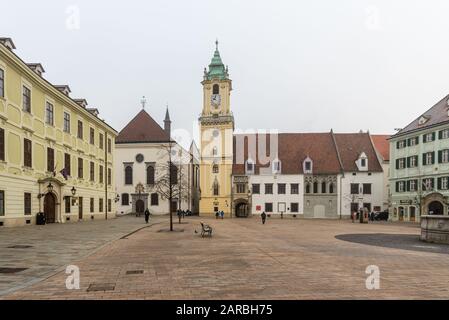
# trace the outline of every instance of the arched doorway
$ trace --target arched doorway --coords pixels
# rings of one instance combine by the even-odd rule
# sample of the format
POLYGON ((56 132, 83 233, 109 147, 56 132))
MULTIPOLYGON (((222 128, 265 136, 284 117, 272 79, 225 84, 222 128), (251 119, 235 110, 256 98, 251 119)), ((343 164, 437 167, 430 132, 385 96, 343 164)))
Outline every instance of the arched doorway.
POLYGON ((444 213, 444 211, 442 203, 438 201, 432 201, 428 206, 428 214, 431 215, 443 215, 444 213))
POLYGON ((241 203, 237 203, 235 207, 235 213, 236 217, 240 217, 244 218, 248 217, 248 204, 245 202, 239 202, 241 203))
POLYGON ((47 193, 44 198, 44 212, 46 219, 46 223, 55 223, 56 217, 56 201, 55 196, 51 193, 47 193))
POLYGON ((145 209, 144 206, 145 208, 144 201, 142 200, 137 200, 136 203, 136 213, 139 215, 143 213, 145 209))

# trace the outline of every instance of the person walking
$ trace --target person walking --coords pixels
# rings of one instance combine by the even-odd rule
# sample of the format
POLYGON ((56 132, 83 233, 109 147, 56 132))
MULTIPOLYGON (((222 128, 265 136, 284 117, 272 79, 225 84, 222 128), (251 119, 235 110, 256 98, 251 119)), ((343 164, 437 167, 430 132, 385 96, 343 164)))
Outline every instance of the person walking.
POLYGON ((218 218, 220 214, 218 210, 215 212, 216 219, 218 219, 218 218))
POLYGON ((263 224, 265 224, 266 218, 266 213, 263 211, 261 215, 262 223, 263 224))
POLYGON ((144 213, 145 219, 145 221, 148 225, 150 213, 148 209, 149 208, 147 208, 144 213))
POLYGON ((221 218, 224 219, 224 211, 221 211, 221 218))

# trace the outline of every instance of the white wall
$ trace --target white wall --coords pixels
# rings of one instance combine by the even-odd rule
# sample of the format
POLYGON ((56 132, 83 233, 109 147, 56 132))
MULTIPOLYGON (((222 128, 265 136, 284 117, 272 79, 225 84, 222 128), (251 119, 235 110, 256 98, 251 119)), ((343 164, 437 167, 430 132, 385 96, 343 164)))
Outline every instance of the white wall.
POLYGON ((304 182, 304 175, 284 175, 280 174, 278 175, 249 175, 249 186, 252 190, 252 184, 256 183, 260 184, 260 194, 252 194, 252 206, 251 210, 253 214, 261 214, 265 209, 265 203, 273 203, 273 212, 269 214, 277 215, 281 213, 278 210, 278 203, 286 203, 286 208, 290 208, 290 204, 294 202, 298 203, 298 213, 292 213, 288 209, 284 214, 292 214, 303 215, 304 188, 303 190, 304 182), (286 194, 278 194, 277 183, 286 183, 286 194), (299 183, 299 190, 298 194, 291 194, 290 183, 299 183), (265 183, 273 183, 273 194, 265 194, 265 183), (260 206, 261 210, 256 210, 257 206, 260 206))

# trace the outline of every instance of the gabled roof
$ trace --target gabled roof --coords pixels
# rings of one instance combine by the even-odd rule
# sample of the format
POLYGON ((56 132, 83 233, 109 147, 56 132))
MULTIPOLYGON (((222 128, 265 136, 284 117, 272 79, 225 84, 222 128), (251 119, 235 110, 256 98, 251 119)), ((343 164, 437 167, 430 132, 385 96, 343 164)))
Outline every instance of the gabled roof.
POLYGON ((380 155, 383 159, 385 161, 389 161, 390 147, 388 139, 391 137, 388 135, 371 135, 371 138, 375 148, 380 155))
POLYGON ((391 138, 415 131, 434 126, 440 124, 449 122, 448 109, 449 109, 448 102, 449 95, 446 95, 445 97, 433 106, 428 110, 413 121, 404 128, 394 135, 391 138), (420 124, 420 119, 423 118, 428 119, 424 123, 420 124))
POLYGON ((240 134, 234 135, 234 151, 233 174, 245 174, 245 168, 244 164, 249 157, 255 162, 255 173, 258 174, 261 168, 270 166, 270 164, 266 164, 258 157, 259 139, 261 142, 261 147, 266 145, 267 160, 274 161, 277 157, 281 162, 281 170, 282 174, 303 174, 303 161, 309 156, 313 162, 313 174, 337 174, 341 172, 340 164, 331 133, 328 133, 283 133, 277 134, 278 144, 276 151, 270 153, 270 134, 249 134, 251 135, 240 134), (248 141, 255 141, 256 145, 255 148, 248 148, 248 141), (256 155, 249 154, 251 150, 256 150, 256 155), (238 152, 243 152, 241 159, 238 152), (243 163, 239 160, 244 159, 243 163))
POLYGON ((146 111, 142 109, 120 132, 116 139, 116 143, 137 143, 160 142, 170 142, 170 137, 150 115, 146 111))
POLYGON ((368 172, 381 172, 383 171, 378 159, 377 155, 371 140, 369 133, 362 133, 334 133, 337 149, 340 156, 342 167, 345 172, 359 171, 356 162, 362 153, 366 154, 368 161, 368 172))

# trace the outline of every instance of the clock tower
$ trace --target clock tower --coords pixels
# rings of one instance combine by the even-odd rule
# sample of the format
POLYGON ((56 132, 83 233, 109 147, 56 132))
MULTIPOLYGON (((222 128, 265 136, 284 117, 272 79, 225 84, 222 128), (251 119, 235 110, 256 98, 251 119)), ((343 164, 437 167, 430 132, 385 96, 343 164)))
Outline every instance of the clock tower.
POLYGON ((222 62, 218 48, 218 41, 216 41, 216 49, 213 57, 208 69, 204 68, 203 87, 203 106, 201 115, 199 119, 200 133, 200 188, 201 192, 200 207, 200 215, 205 216, 214 215, 216 211, 223 211, 228 218, 231 214, 231 181, 233 158, 233 141, 234 119, 230 109, 230 93, 232 89, 232 82, 229 78, 228 69, 222 62))

